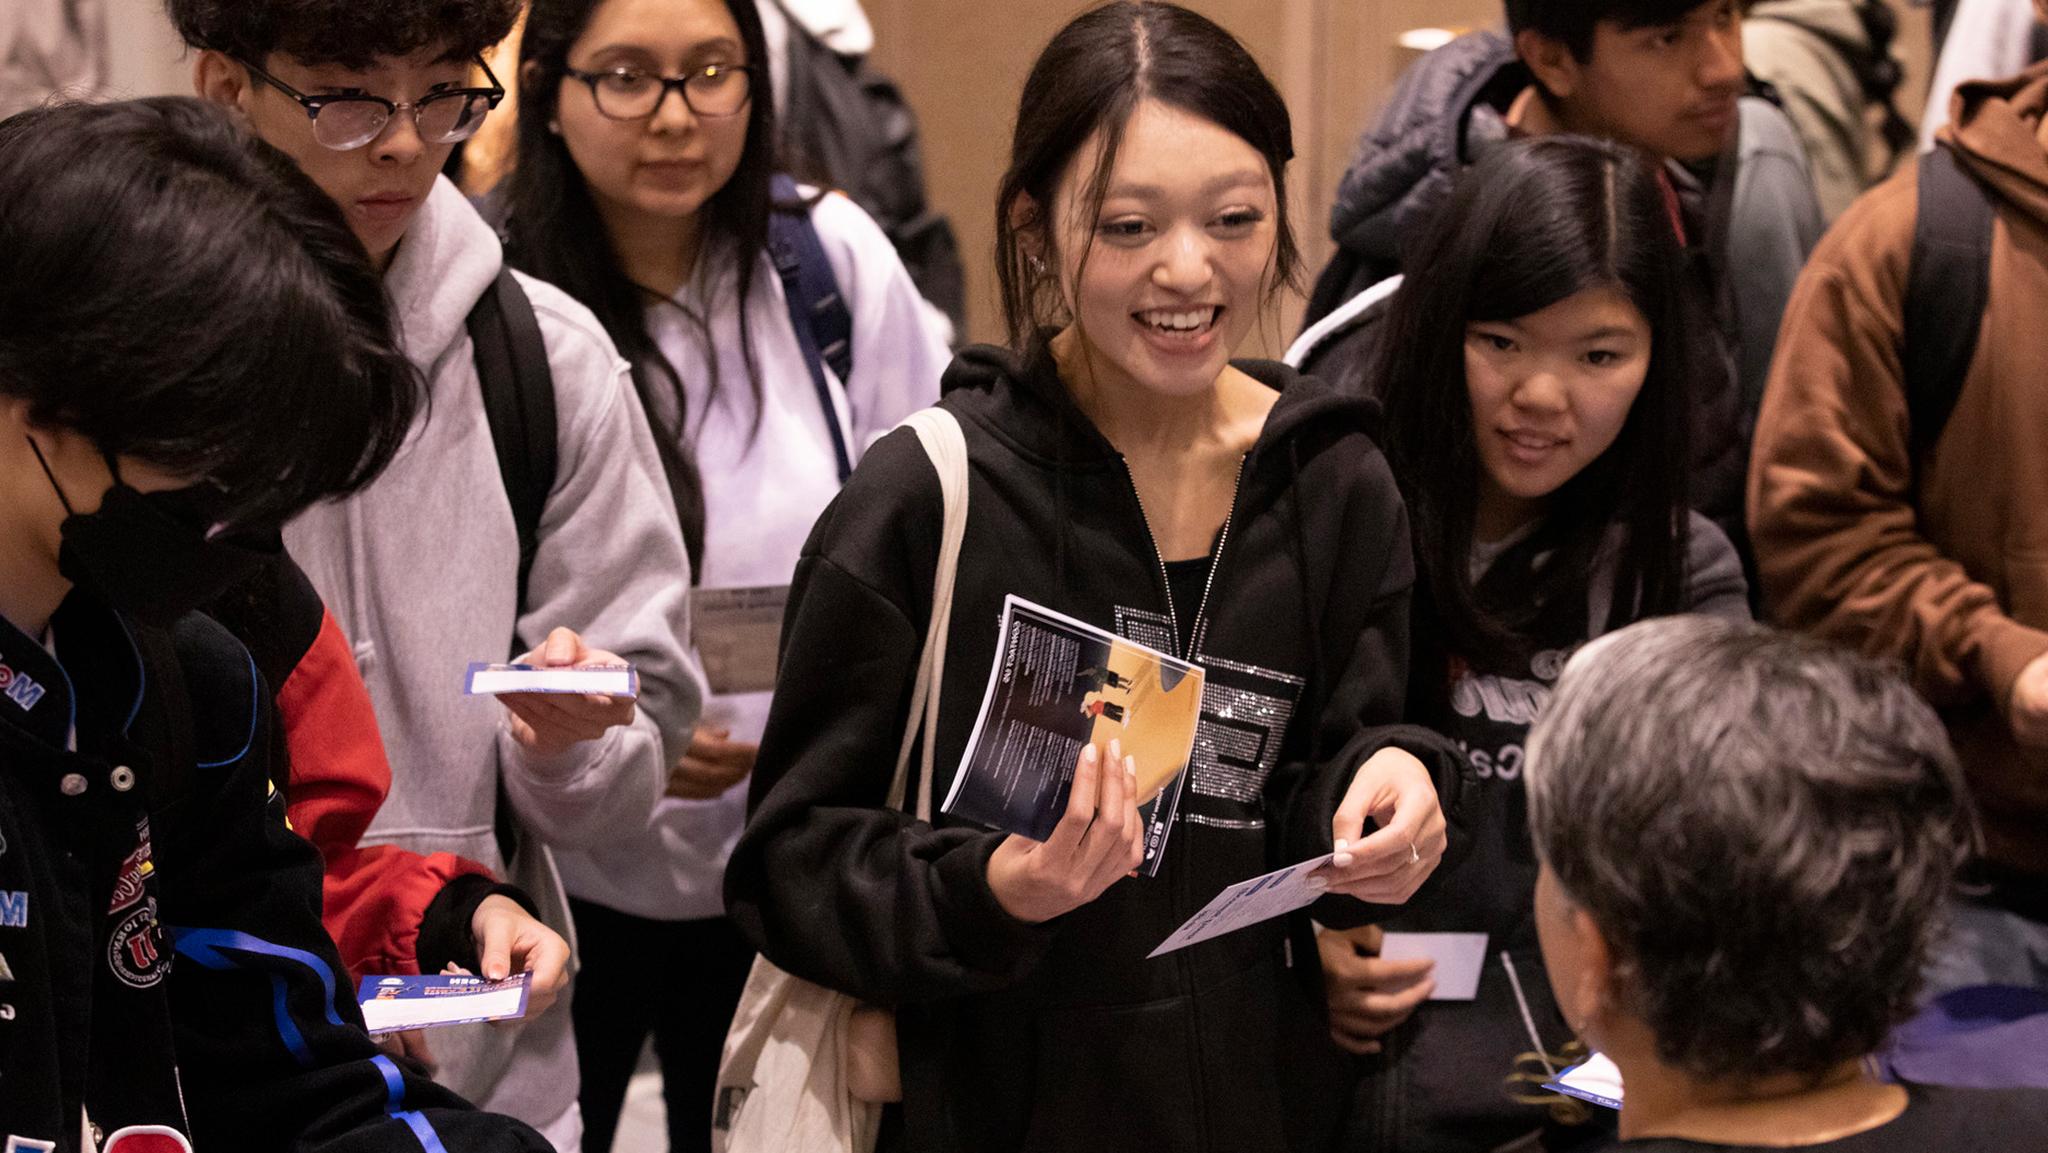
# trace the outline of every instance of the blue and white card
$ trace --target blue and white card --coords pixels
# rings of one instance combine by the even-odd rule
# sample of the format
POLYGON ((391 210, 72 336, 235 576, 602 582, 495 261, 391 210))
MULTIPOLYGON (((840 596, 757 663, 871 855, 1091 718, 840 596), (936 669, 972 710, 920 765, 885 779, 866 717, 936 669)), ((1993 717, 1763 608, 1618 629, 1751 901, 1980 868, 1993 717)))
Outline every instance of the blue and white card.
POLYGON ((577 667, 548 667, 520 664, 473 662, 468 667, 465 694, 470 696, 521 693, 598 695, 637 699, 640 679, 632 665, 624 664, 577 667))
POLYGON ((521 972, 495 982, 468 975, 363 976, 357 996, 368 1031, 372 1035, 461 1024, 522 1018, 527 1009, 529 973, 521 972))
POLYGON ((1545 1084, 1543 1088, 1611 1109, 1620 1110, 1623 1104, 1624 1091, 1620 1070, 1604 1054, 1594 1053, 1588 1060, 1565 1071, 1554 1081, 1545 1084))

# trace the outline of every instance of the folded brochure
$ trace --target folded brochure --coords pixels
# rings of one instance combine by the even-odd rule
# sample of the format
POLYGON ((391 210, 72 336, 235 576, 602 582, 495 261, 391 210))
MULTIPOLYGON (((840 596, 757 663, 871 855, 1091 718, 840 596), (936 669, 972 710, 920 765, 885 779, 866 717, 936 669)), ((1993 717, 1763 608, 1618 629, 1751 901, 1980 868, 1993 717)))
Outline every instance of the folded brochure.
POLYGON ((1049 837, 1065 810, 1078 754, 1090 742, 1105 752, 1113 738, 1136 763, 1139 814, 1146 826, 1145 857, 1138 870, 1148 876, 1157 872, 1178 803, 1199 720, 1205 675, 1202 668, 1013 595, 1006 598, 994 666, 968 747, 941 809, 949 814, 1042 841, 1049 837))
POLYGON ((710 688, 717 695, 769 691, 775 687, 780 631, 790 586, 697 588, 690 593, 692 637, 710 688))
POLYGON ((368 1031, 372 1035, 425 1028, 520 1018, 526 1014, 529 974, 521 972, 495 982, 466 975, 363 976, 357 996, 368 1031))
POLYGON ((468 666, 465 695, 491 695, 513 693, 582 694, 637 698, 639 687, 637 672, 631 665, 624 664, 577 667, 548 667, 520 664, 473 662, 468 666))
POLYGON ((1309 905, 1325 893, 1325 882, 1320 870, 1334 858, 1332 852, 1226 887, 1147 956, 1152 958, 1286 914, 1309 905))

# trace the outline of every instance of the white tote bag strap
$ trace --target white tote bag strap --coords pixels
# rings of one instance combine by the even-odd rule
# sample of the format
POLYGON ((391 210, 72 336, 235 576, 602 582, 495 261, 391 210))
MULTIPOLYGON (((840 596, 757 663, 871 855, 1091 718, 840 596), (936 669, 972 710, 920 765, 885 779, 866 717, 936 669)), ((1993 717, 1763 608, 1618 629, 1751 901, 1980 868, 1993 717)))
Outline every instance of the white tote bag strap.
POLYGON ((904 808, 909 757, 922 721, 924 736, 918 792, 914 814, 921 821, 930 822, 941 681, 960 549, 966 527, 968 504, 968 460, 965 439, 956 417, 936 406, 912 414, 901 423, 915 432, 931 461, 940 483, 943 505, 943 531, 933 590, 931 616, 888 798, 890 808, 904 808))

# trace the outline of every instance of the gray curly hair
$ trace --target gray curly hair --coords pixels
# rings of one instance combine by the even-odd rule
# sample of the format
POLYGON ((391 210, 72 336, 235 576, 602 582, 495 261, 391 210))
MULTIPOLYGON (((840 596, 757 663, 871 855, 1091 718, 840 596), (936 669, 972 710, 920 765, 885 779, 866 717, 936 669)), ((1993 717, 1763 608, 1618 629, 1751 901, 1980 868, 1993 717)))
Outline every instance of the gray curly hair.
POLYGON ((1622 1004, 1655 1032, 1660 1059, 1702 1078, 1748 1080, 1783 1074, 1814 1076, 1872 1051, 1912 1009, 1920 970, 1973 826, 1960 772, 1940 720, 1892 668, 1807 638, 1700 617, 1668 617, 1632 625, 1591 644, 1571 661, 1531 738, 1526 782, 1534 844, 1570 900, 1589 912, 1616 956, 1622 1004))

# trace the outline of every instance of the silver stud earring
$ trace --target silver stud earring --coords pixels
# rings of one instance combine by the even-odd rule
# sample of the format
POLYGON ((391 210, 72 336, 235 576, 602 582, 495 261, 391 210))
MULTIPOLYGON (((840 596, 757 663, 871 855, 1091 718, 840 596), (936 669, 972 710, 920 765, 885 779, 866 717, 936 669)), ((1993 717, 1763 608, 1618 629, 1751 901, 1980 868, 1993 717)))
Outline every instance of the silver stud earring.
POLYGON ((1027 262, 1030 269, 1035 275, 1043 275, 1047 269, 1044 260, 1040 257, 1036 255, 1029 256, 1027 262))

